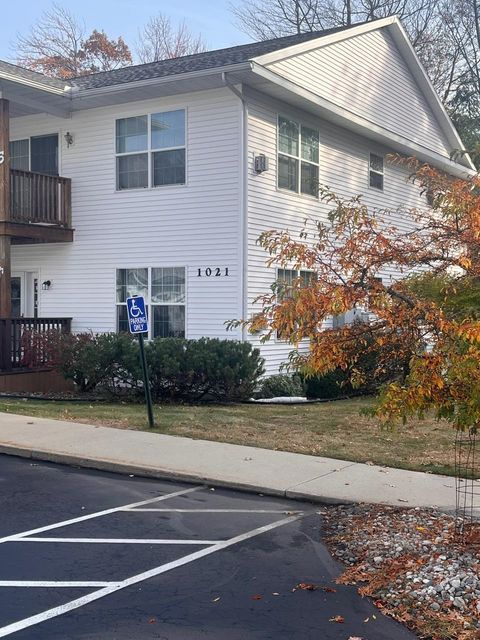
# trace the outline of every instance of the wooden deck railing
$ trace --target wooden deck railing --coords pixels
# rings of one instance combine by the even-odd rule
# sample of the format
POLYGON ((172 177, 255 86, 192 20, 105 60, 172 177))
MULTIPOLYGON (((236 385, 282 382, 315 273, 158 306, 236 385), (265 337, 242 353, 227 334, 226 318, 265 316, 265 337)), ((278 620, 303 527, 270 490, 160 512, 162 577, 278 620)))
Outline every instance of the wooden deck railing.
POLYGON ((52 364, 52 353, 49 347, 49 338, 57 333, 66 333, 71 331, 71 318, 20 318, 0 319, 0 372, 4 373, 22 369, 40 369, 45 368, 52 364))
POLYGON ((10 170, 10 218, 12 222, 45 224, 71 228, 71 179, 15 169, 10 170))

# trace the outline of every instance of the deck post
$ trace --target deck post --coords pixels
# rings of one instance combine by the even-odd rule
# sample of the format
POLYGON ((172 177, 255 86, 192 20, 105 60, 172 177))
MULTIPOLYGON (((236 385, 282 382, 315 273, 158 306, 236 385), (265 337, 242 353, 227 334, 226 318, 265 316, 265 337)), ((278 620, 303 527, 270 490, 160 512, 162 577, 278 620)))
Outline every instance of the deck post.
MULTIPOLYGON (((9 148, 9 102, 2 97, 0 92, 0 221, 6 221, 10 220, 10 171, 9 148)), ((11 238, 7 234, 0 237, 0 318, 10 318, 11 314, 11 238)))

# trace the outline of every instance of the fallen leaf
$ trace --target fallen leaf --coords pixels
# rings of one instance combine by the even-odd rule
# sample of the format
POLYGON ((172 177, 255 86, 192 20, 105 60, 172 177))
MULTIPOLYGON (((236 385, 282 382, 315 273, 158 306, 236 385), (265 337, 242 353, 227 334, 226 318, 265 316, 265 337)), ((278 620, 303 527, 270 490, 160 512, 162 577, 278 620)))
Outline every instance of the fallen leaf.
POLYGON ((326 586, 321 586, 320 589, 325 592, 328 593, 336 593, 336 589, 332 587, 326 586))
POLYGON ((408 503, 409 501, 405 499, 400 499, 399 497, 398 501, 404 503, 408 503))
POLYGON ((311 583, 298 583, 292 590, 292 591, 301 590, 314 591, 320 588, 316 585, 311 583))
POLYGON ((273 592, 272 595, 275 596, 280 596, 280 593, 276 592, 273 592))
POLYGON ((256 594, 250 597, 252 598, 250 599, 255 600, 262 600, 263 598, 263 596, 258 594, 256 594))
POLYGON ((340 623, 341 624, 345 622, 344 618, 342 616, 338 615, 335 616, 329 619, 330 622, 340 623))
POLYGON ((150 624, 155 624, 157 621, 157 619, 153 617, 148 620, 149 625, 150 624))
POLYGON ((212 602, 218 602, 220 599, 220 597, 217 597, 213 599, 212 602))

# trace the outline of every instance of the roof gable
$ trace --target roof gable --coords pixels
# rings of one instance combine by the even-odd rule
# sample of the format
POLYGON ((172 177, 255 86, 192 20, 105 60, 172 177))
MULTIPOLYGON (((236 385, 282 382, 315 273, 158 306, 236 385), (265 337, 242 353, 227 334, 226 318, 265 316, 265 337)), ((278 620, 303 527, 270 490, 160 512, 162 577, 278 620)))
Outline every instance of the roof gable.
MULTIPOLYGON (((327 35, 321 39, 300 43, 256 58, 254 62, 327 100, 346 111, 420 146, 447 157, 465 147, 419 60, 399 20, 395 17, 380 20, 355 26, 348 30, 327 35)), ((457 161, 474 170, 469 157, 465 154, 457 161)))

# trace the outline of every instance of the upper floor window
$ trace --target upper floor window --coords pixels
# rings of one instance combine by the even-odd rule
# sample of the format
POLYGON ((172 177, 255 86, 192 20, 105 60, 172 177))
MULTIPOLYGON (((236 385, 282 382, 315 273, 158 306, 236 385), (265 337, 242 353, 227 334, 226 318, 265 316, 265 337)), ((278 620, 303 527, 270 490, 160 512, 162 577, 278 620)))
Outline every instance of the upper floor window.
POLYGON ((369 183, 370 187, 380 190, 383 190, 384 186, 384 159, 383 157, 373 153, 370 153, 369 162, 369 183))
POLYGON ((121 190, 185 184, 186 178, 186 142, 185 109, 126 118, 116 120, 116 137, 117 189, 121 190))
POLYGON ((319 169, 319 132, 296 121, 279 116, 278 121, 278 187, 287 190, 317 197, 318 191, 319 169))
POLYGON ((184 267, 145 267, 130 269, 117 269, 116 279, 117 330, 121 332, 128 332, 128 324, 126 304, 126 298, 139 295, 144 297, 147 305, 147 313, 150 319, 150 327, 149 338, 164 337, 185 337, 186 276, 184 267))
POLYGON ((37 136, 20 140, 11 141, 9 146, 10 156, 10 165, 12 169, 36 172, 51 175, 58 175, 59 168, 58 163, 58 134, 47 134, 49 135, 37 136))

